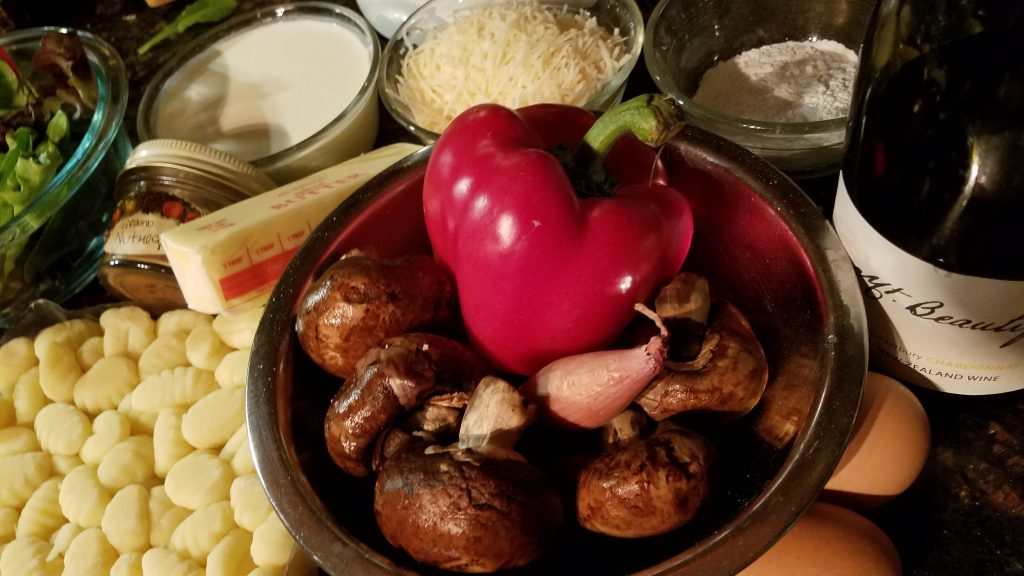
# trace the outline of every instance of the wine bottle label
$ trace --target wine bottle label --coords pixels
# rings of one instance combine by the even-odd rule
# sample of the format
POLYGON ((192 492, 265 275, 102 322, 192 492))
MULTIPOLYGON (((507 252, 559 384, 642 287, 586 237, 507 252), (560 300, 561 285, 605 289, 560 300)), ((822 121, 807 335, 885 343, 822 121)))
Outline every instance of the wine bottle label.
POLYGON ((940 269, 902 250, 887 240, 868 223, 854 205, 840 176, 833 218, 834 226, 854 265, 862 286, 869 329, 870 363, 878 369, 906 382, 947 392, 969 395, 995 394, 1024 388, 1024 281, 1002 281, 956 274, 940 269))

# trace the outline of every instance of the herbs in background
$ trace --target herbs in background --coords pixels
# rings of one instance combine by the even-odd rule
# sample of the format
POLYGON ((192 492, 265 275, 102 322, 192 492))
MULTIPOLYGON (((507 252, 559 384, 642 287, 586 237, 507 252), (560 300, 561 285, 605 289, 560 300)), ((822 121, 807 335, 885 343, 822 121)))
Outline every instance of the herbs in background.
POLYGON ((138 54, 144 54, 157 44, 177 35, 183 32, 194 24, 218 22, 231 14, 237 6, 236 0, 196 0, 191 4, 185 7, 175 20, 168 24, 146 42, 137 49, 138 54))

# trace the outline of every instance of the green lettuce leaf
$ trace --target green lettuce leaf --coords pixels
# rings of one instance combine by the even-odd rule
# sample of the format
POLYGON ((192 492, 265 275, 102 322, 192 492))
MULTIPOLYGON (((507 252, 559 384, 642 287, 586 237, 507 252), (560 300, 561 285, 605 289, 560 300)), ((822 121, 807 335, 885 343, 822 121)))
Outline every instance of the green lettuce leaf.
POLYGON ((157 44, 163 41, 183 32, 194 24, 218 22, 231 14, 237 6, 236 0, 196 0, 191 4, 186 6, 176 19, 167 25, 136 50, 139 55, 144 54, 157 44))

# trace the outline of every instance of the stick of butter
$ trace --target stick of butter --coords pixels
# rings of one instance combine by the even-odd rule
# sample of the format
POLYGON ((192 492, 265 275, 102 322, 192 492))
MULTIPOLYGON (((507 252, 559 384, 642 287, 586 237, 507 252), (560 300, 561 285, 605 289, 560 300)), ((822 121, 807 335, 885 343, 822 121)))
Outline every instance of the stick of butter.
POLYGON ((210 314, 238 311, 265 304, 275 284, 292 256, 317 225, 336 207, 369 179, 423 146, 407 143, 397 143, 377 149, 278 188, 228 206, 162 233, 159 238, 189 308, 210 314))

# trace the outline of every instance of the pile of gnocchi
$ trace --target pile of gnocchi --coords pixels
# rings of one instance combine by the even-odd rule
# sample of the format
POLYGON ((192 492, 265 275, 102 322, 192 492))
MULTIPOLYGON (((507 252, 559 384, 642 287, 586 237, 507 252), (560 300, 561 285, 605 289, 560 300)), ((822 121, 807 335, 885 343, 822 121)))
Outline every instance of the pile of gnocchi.
POLYGON ((126 306, 106 309, 97 319, 69 319, 45 328, 34 337, 13 338, 0 347, 0 576, 91 575, 281 575, 298 548, 273 510, 254 470, 245 421, 244 400, 247 364, 261 309, 244 314, 211 316, 188 310, 168 311, 155 319, 141 308, 126 306))

